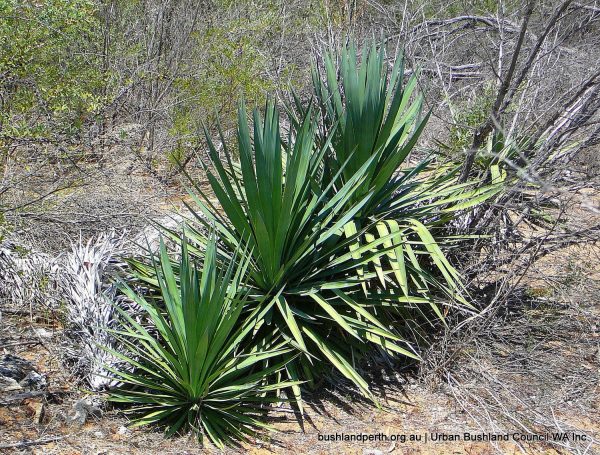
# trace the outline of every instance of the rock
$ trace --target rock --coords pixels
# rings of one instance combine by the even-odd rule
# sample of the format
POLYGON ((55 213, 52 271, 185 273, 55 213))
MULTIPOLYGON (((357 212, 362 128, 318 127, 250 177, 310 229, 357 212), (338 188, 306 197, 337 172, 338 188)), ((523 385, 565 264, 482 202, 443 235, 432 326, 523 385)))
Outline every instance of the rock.
POLYGON ((125 435, 130 434, 130 430, 126 427, 124 426, 120 426, 118 429, 117 433, 120 435, 125 435))
POLYGON ((90 401, 85 399, 83 399, 76 402, 73 406, 75 413, 73 416, 69 416, 68 420, 70 424, 75 424, 81 426, 85 423, 88 417, 100 417, 103 412, 90 401))
POLYGON ((34 371, 34 367, 32 363, 20 357, 10 354, 4 354, 0 360, 0 376, 11 378, 17 381, 21 381, 27 376, 29 372, 34 371))
POLYGON ((40 374, 35 371, 30 371, 25 378, 22 379, 19 383, 20 386, 26 389, 33 390, 41 390, 46 388, 48 384, 47 383, 46 376, 40 374))
POLYGON ((45 376, 36 372, 32 363, 27 360, 11 354, 4 354, 0 360, 0 390, 4 391, 19 390, 25 389, 28 390, 41 390, 47 387, 47 381, 45 376))
POLYGON ((20 384, 14 379, 9 377, 1 376, 0 377, 0 392, 20 391, 22 388, 20 384))
POLYGON ((5 392, 11 391, 32 390, 41 390, 47 387, 47 381, 45 376, 36 372, 32 363, 27 360, 11 354, 4 354, 0 360, 0 391, 5 392))

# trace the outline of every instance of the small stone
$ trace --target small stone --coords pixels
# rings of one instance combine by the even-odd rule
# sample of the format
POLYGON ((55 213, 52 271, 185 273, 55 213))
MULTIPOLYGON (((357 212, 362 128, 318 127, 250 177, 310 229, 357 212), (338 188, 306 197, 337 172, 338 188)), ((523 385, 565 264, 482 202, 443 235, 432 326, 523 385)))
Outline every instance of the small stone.
POLYGON ((21 387, 31 390, 41 390, 47 388, 47 383, 46 376, 38 373, 34 371, 30 371, 25 378, 20 381, 19 383, 21 387))
POLYGON ((123 426, 120 426, 118 429, 117 433, 120 435, 126 435, 130 433, 130 431, 127 427, 123 426))
POLYGON ((21 385, 14 379, 9 377, 1 376, 0 377, 0 392, 18 391, 22 389, 21 385))
POLYGON ((90 402, 84 399, 83 399, 76 402, 73 406, 75 413, 74 415, 69 417, 69 423, 81 426, 85 423, 89 416, 95 417, 99 417, 102 415, 102 411, 97 407, 90 402))

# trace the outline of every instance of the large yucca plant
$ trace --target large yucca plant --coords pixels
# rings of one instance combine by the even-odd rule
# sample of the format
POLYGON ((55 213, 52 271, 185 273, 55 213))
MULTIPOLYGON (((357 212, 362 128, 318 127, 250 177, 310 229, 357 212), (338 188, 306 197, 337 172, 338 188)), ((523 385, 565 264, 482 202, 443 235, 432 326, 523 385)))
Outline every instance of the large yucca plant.
MULTIPOLYGON (((498 184, 476 189, 477 182, 458 183, 459 166, 432 166, 432 156, 413 164, 406 163, 427 121, 428 115, 421 116, 422 98, 416 91, 417 71, 404 83, 404 62, 401 56, 397 57, 393 67, 389 69, 383 47, 378 51, 374 43, 363 48, 359 62, 355 46, 351 44, 342 49, 336 66, 336 53, 325 53, 322 65, 314 64, 312 74, 314 102, 320 114, 320 127, 316 140, 320 144, 328 141, 331 145, 324 157, 322 186, 333 184, 335 191, 353 176, 357 169, 367 168, 359 190, 353 193, 354 198, 367 198, 360 210, 343 228, 345 237, 357 239, 349 247, 357 260, 364 256, 364 245, 392 234, 382 245, 388 252, 382 257, 375 255, 367 266, 357 268, 358 278, 365 278, 375 271, 380 285, 390 292, 407 297, 413 295, 427 300, 435 315, 444 318, 437 302, 448 303, 453 301, 467 306, 460 277, 441 249, 448 244, 446 227, 456 214, 478 204, 498 191, 498 184)), ((290 110, 295 129, 308 108, 295 96, 290 110)), ((362 284, 366 292, 369 284, 366 278, 362 284)), ((426 314, 421 307, 416 307, 419 313, 426 314)))
MULTIPOLYGON (((201 211, 195 218, 207 228, 213 226, 220 232, 223 245, 222 253, 225 257, 243 247, 249 252, 248 283, 250 290, 249 309, 264 308, 266 317, 256 329, 255 339, 270 343, 281 338, 288 340, 300 355, 297 360, 286 365, 286 374, 290 380, 306 379, 310 381, 330 365, 336 368, 359 387, 365 395, 370 395, 369 387, 355 369, 354 361, 375 345, 388 352, 418 357, 391 328, 388 312, 396 306, 415 303, 412 298, 380 295, 374 299, 356 298, 361 282, 356 277, 356 267, 385 253, 384 243, 394 238, 393 233, 366 244, 357 252, 365 254, 358 259, 347 248, 358 237, 343 238, 343 227, 355 217, 370 196, 357 197, 371 161, 367 162, 334 191, 332 186, 339 181, 334 177, 331 185, 322 185, 323 157, 329 147, 328 140, 318 147, 315 142, 316 122, 311 110, 307 110, 295 134, 282 141, 280 135, 279 114, 273 104, 267 104, 264 121, 255 110, 252 135, 249 129, 244 108, 240 108, 238 132, 239 165, 234 163, 230 151, 224 145, 225 165, 207 134, 212 168, 207 168, 208 179, 218 202, 218 208, 197 184, 196 202, 201 211)), ((206 240, 200 230, 189 227, 187 235, 198 243, 197 253, 201 254, 206 240)), ((294 385, 294 395, 300 401, 300 389, 294 385)), ((189 206, 194 214, 197 208, 189 206)))
POLYGON ((240 290, 250 258, 233 258, 227 267, 220 267, 217 262, 215 237, 211 236, 206 243, 202 269, 197 269, 190 260, 186 238, 182 241, 181 260, 175 269, 162 241, 158 261, 154 266, 157 289, 156 298, 140 296, 127 285, 122 286, 123 293, 139 305, 149 324, 142 324, 120 309, 121 323, 119 330, 111 331, 127 353, 109 350, 122 361, 122 366, 109 368, 122 385, 111 392, 110 400, 128 405, 128 410, 133 416, 134 425, 154 424, 164 426, 168 436, 181 431, 192 430, 201 438, 206 434, 218 447, 251 434, 265 426, 261 418, 265 413, 264 405, 273 401, 272 390, 297 385, 297 383, 282 383, 277 380, 289 359, 291 350, 285 341, 277 344, 247 344, 246 340, 257 322, 265 316, 259 308, 241 317, 246 300, 240 290), (264 362, 272 358, 284 359, 279 363, 272 363, 265 369, 264 362), (233 265, 239 259, 239 266, 233 265))
MULTIPOLYGON (((405 163, 426 122, 420 116, 420 100, 413 101, 414 78, 404 88, 402 66, 398 60, 391 73, 387 71, 383 52, 374 48, 363 52, 362 66, 358 63, 353 46, 343 50, 338 80, 333 56, 327 56, 325 83, 315 69, 315 101, 320 117, 312 105, 304 106, 296 97, 296 110, 290 109, 292 129, 285 139, 281 136, 278 110, 268 102, 263 120, 256 109, 250 127, 243 104, 239 113, 237 143, 239 162, 224 143, 220 154, 207 133, 210 163, 205 167, 212 194, 207 194, 193 179, 195 204, 187 204, 196 221, 186 229, 192 254, 204 258, 209 240, 204 233, 214 228, 219 232, 218 257, 230 261, 235 251, 246 250, 248 299, 241 317, 258 314, 263 318, 254 321, 252 345, 261 346, 287 341, 294 351, 263 360, 264 369, 279 362, 285 364, 280 376, 291 382, 294 395, 301 406, 299 380, 313 381, 334 367, 370 397, 369 386, 357 371, 356 363, 375 348, 389 354, 419 358, 414 348, 400 334, 420 333, 423 320, 428 321, 431 315, 444 319, 442 305, 461 304, 468 307, 460 277, 442 250, 445 239, 438 234, 455 213, 474 205, 496 190, 488 188, 473 190, 470 183, 456 184, 456 170, 442 167, 434 169, 429 159, 409 166, 405 163)), ((148 266, 137 263, 147 282, 157 282, 148 266)), ((181 235, 172 231, 168 234, 177 239, 181 235)))

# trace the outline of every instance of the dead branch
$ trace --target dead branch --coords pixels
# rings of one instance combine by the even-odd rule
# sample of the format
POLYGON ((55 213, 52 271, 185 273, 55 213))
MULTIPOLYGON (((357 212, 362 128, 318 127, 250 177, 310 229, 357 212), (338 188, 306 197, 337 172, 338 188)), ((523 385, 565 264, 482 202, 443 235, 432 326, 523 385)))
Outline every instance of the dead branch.
POLYGON ((20 393, 7 397, 0 401, 0 406, 5 406, 14 405, 15 403, 19 403, 27 399, 34 398, 42 397, 46 396, 51 393, 47 391, 30 391, 26 392, 20 393))
POLYGON ((44 445, 64 439, 67 436, 55 436, 51 437, 42 438, 37 440, 26 440, 14 443, 4 444, 0 444, 0 449, 22 448, 40 445, 44 445))
POLYGON ((526 9, 513 55, 508 71, 501 84, 491 112, 487 119, 475 132, 472 145, 467 155, 460 179, 463 183, 467 180, 471 172, 472 167, 474 163, 476 153, 481 147, 497 121, 498 117, 502 113, 505 98, 510 91, 511 84, 523 42, 530 18, 533 12, 534 2, 530 1, 526 9))
POLYGON ((515 24, 507 20, 500 21, 499 19, 493 17, 473 15, 462 15, 456 17, 445 19, 434 19, 425 21, 413 27, 412 32, 415 33, 424 28, 427 28, 431 26, 447 26, 458 23, 465 22, 471 24, 480 23, 491 27, 498 28, 503 25, 507 25, 514 30, 518 30, 515 24))
MULTIPOLYGON (((497 113, 501 115, 511 103, 515 94, 527 75, 530 71, 534 62, 538 55, 544 42, 551 31, 560 20, 561 17, 572 2, 572 0, 566 0, 555 12, 548 22, 543 32, 539 37, 528 57, 519 74, 512 85, 511 85, 509 80, 510 89, 502 101, 497 113)), ((520 53, 520 46, 517 46, 515 53, 520 53)), ((527 14, 531 15, 529 9, 527 14)), ((533 3, 531 3, 531 8, 533 8, 533 3)))

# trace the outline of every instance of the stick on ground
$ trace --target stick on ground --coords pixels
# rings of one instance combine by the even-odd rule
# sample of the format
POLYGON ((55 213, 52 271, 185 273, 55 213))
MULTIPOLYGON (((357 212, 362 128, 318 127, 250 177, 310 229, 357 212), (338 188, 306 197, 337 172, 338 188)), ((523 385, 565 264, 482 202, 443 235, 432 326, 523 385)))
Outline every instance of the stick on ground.
POLYGON ((36 440, 30 441, 32 440, 25 440, 20 442, 5 444, 0 444, 0 449, 19 448, 27 447, 31 446, 47 444, 53 442, 64 439, 66 436, 52 436, 54 437, 43 438, 36 440))

